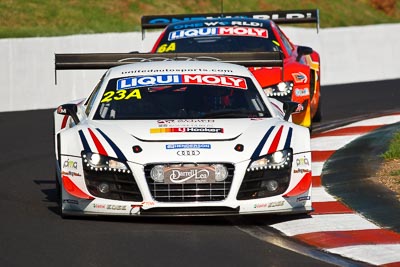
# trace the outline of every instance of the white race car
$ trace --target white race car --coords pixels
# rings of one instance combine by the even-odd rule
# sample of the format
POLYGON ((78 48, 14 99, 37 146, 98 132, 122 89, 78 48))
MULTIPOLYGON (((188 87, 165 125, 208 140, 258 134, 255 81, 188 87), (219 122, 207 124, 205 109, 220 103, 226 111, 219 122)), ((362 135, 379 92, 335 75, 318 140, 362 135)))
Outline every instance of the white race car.
POLYGON ((108 69, 94 90, 86 99, 75 101, 59 106, 54 116, 55 130, 55 151, 57 162, 57 185, 60 195, 60 211, 62 217, 77 215, 131 215, 135 216, 228 215, 271 213, 306 213, 312 211, 311 192, 311 158, 309 129, 290 122, 290 114, 300 107, 292 102, 283 104, 266 96, 254 77, 245 67, 234 64, 209 61, 169 61, 162 61, 125 64, 108 69))

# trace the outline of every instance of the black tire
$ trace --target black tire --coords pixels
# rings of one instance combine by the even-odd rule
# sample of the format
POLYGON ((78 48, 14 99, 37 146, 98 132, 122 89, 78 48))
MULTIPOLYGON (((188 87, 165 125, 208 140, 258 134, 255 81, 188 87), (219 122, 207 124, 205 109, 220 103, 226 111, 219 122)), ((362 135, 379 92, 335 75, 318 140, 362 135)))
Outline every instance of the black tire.
POLYGON ((317 110, 312 120, 314 122, 321 122, 322 120, 322 112, 321 97, 320 97, 317 110))

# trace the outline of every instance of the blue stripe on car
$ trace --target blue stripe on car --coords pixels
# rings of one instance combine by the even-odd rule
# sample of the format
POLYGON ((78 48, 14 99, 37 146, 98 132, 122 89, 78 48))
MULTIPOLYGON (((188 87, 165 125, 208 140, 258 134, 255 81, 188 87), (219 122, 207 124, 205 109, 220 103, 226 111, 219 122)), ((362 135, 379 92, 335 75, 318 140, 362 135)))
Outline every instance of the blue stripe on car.
POLYGON ((293 128, 291 127, 290 126, 288 134, 284 147, 284 149, 286 149, 290 148, 291 141, 293 128))
POLYGON ((251 155, 251 160, 255 160, 255 159, 259 158, 261 151, 263 148, 267 140, 275 127, 276 126, 272 126, 267 132, 255 150, 252 156, 251 155))
POLYGON ((81 140, 82 143, 84 148, 84 151, 88 152, 92 152, 85 136, 82 130, 79 130, 79 133, 81 140))

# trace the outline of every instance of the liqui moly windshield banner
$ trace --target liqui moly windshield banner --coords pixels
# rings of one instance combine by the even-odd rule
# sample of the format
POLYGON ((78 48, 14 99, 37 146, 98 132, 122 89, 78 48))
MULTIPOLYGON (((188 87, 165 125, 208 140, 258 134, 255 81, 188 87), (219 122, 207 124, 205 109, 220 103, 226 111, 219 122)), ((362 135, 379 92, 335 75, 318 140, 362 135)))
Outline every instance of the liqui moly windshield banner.
POLYGON ((240 89, 247 89, 247 84, 245 79, 241 77, 228 76, 222 75, 215 75, 193 74, 166 74, 162 75, 156 75, 124 78, 117 81, 117 90, 127 89, 140 87, 151 86, 161 86, 179 84, 195 84, 223 86, 232 87, 240 89))
POLYGON ((169 33, 168 40, 170 41, 178 39, 187 38, 197 37, 212 36, 242 36, 268 38, 268 33, 267 29, 262 28, 242 27, 208 27, 206 28, 202 28, 186 29, 174 31, 169 33))

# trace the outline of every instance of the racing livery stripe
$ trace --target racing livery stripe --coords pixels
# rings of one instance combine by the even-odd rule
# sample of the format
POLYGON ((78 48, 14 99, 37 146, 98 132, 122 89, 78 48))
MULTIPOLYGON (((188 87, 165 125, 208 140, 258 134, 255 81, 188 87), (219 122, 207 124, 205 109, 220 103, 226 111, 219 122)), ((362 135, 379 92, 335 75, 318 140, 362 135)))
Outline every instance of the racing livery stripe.
POLYGON ((71 179, 66 176, 62 176, 62 179, 63 187, 68 193, 69 194, 78 198, 91 200, 95 198, 91 196, 81 190, 78 186, 73 183, 71 179))
POLYGON ((312 180, 311 173, 306 173, 297 185, 289 192, 282 196, 285 197, 292 197, 300 195, 308 191, 311 187, 312 180))
POLYGON ((290 147, 292 136, 293 128, 291 127, 289 127, 288 135, 284 146, 284 150, 285 149, 291 148, 290 147))
POLYGON ((79 130, 79 133, 83 147, 86 152, 92 152, 85 136, 84 135, 82 130, 79 130))
POLYGON ((278 145, 282 134, 283 126, 282 124, 279 129, 273 140, 273 141, 268 151, 268 154, 270 154, 277 151, 278 145))
POLYGON ((106 156, 108 156, 107 152, 106 151, 99 140, 90 128, 88 128, 88 130, 94 142, 99 154, 106 156))
POLYGON ((272 126, 267 132, 255 150, 252 156, 251 155, 251 160, 255 160, 255 159, 259 158, 261 152, 264 146, 270 135, 275 127, 276 126, 272 126))
POLYGON ((61 129, 64 129, 66 126, 69 116, 67 115, 66 114, 63 118, 62 122, 61 129))
POLYGON ((126 161, 126 158, 122 152, 110 138, 102 131, 98 128, 95 129, 105 138, 105 139, 110 145, 116 154, 119 160, 120 159, 126 161))

